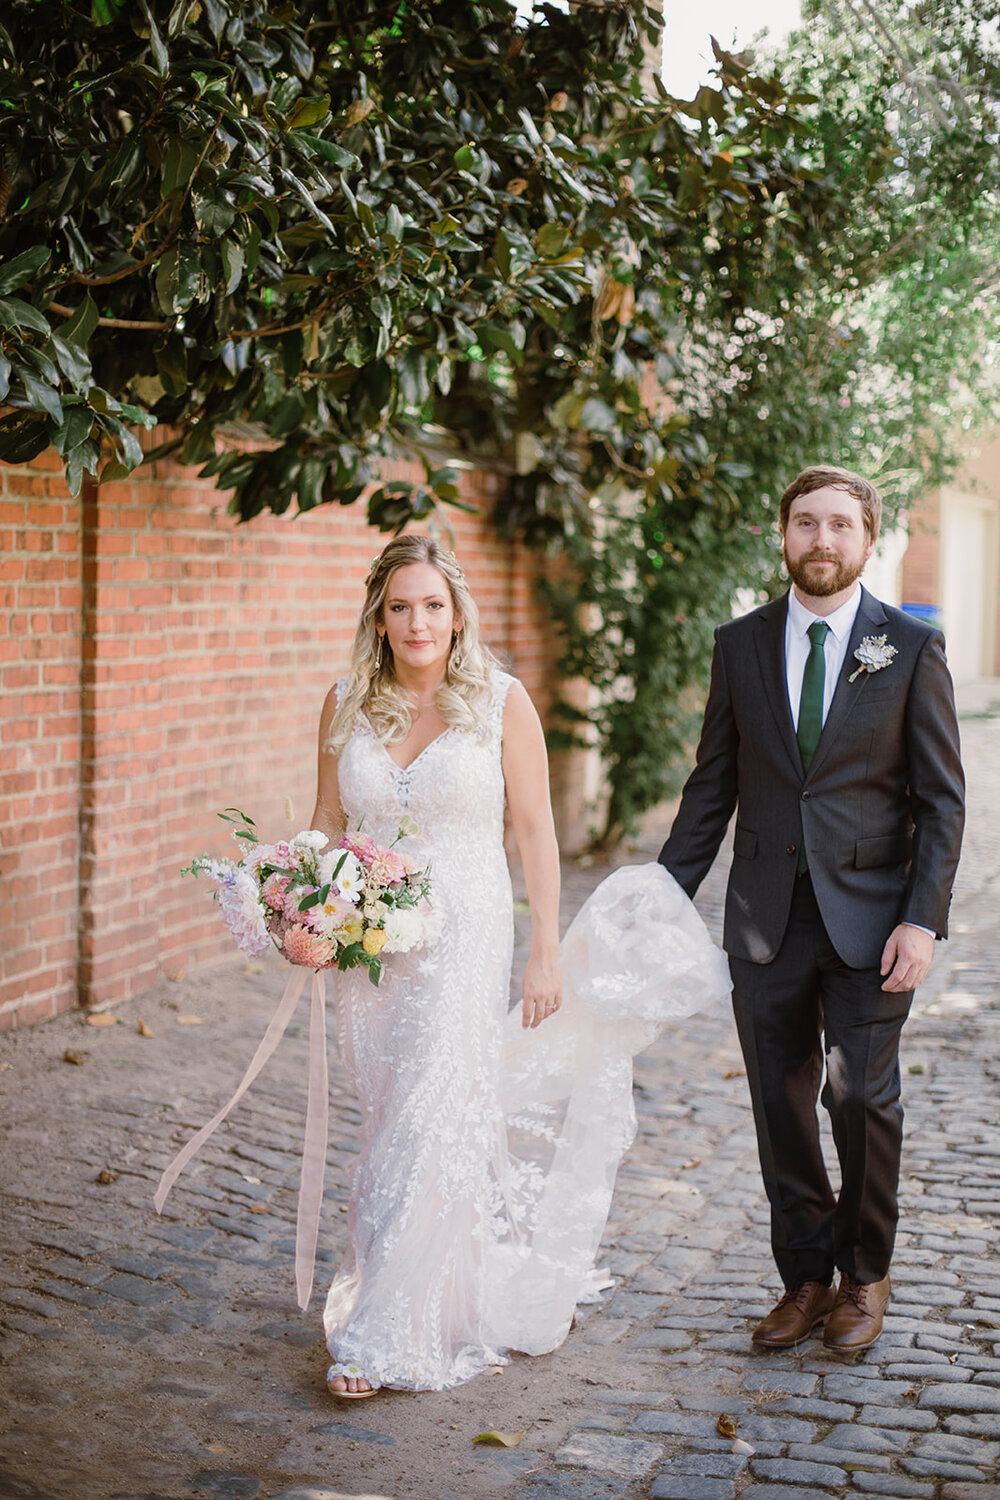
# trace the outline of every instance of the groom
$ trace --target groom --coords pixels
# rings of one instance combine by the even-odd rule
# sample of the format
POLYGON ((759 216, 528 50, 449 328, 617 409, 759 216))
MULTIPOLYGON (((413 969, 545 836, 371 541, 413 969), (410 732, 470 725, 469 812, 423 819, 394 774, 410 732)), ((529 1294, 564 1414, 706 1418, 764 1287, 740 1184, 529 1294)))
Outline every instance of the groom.
POLYGON ((943 938, 963 827, 964 786, 952 686, 939 631, 873 598, 858 581, 878 537, 882 503, 873 485, 847 470, 821 465, 802 471, 781 498, 779 523, 791 587, 787 595, 717 629, 711 683, 696 764, 659 860, 692 896, 713 862, 734 809, 737 815, 725 914, 724 946, 731 959, 734 1010, 752 1099, 763 1179, 771 1207, 772 1248, 786 1293, 752 1333, 754 1345, 769 1349, 790 1348, 825 1320, 824 1346, 840 1353, 866 1349, 878 1338, 890 1292, 889 1267, 895 1234, 902 1125, 898 1048, 913 994, 930 967, 935 937, 943 938), (841 1190, 835 1196, 822 1158, 816 1109, 826 1052, 822 1102, 828 1110, 841 1169, 841 1190))

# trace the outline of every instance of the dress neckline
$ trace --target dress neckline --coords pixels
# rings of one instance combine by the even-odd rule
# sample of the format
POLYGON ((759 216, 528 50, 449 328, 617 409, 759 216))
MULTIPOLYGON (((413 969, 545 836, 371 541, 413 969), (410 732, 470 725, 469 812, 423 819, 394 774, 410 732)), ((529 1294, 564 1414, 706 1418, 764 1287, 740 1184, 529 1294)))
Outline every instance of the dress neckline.
POLYGON ((416 764, 433 746, 437 744, 451 732, 453 726, 448 726, 430 741, 404 766, 397 762, 390 752, 387 745, 376 736, 379 744, 392 766, 402 773, 410 771, 416 764))

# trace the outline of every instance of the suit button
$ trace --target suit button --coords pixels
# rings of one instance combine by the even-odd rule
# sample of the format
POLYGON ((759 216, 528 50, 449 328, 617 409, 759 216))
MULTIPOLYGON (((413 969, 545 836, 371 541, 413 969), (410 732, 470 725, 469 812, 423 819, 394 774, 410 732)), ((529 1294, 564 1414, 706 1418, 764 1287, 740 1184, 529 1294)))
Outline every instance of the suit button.
POLYGON ((804 790, 801 794, 801 800, 809 800, 811 796, 810 790, 804 790))
POLYGON ((795 844, 789 844, 786 848, 786 853, 789 855, 793 855, 797 853, 795 844))

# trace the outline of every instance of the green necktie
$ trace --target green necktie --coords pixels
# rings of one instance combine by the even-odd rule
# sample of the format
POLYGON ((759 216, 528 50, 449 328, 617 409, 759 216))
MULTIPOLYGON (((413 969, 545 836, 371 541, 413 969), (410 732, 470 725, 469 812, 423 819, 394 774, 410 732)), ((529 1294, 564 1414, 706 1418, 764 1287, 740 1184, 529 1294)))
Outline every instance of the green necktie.
MULTIPOLYGON (((825 639, 830 627, 823 621, 815 621, 807 630, 811 644, 803 675, 797 727, 797 737, 804 771, 808 771, 820 738, 822 728, 825 675, 825 639)), ((804 839, 798 855, 797 874, 803 874, 807 867, 804 839)))

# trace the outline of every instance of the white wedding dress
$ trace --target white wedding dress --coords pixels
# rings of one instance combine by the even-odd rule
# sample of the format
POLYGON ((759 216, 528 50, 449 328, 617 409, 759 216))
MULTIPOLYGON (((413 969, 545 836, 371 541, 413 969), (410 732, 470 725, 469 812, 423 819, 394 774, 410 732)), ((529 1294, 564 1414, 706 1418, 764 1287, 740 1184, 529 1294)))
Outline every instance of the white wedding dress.
POLYGON ((512 892, 503 843, 502 718, 510 677, 499 673, 483 732, 447 730, 401 770, 362 717, 341 756, 338 781, 348 825, 391 843, 404 813, 415 819, 420 833, 398 846, 430 863, 433 903, 444 922, 435 944, 387 959, 377 989, 361 968, 334 977, 340 1050, 361 1106, 361 1144, 351 1183, 350 1247, 327 1297, 324 1322, 332 1359, 356 1365, 372 1382, 401 1389, 447 1389, 506 1359, 505 1351, 548 1352, 564 1340, 577 1302, 596 1295, 594 1260, 608 1212, 618 1162, 634 1136, 631 1060, 665 1022, 703 1008, 729 994, 728 968, 687 898, 659 865, 627 866, 608 878, 584 906, 563 942, 563 1009, 534 1030, 522 1030, 519 1007, 507 1014, 513 939, 512 892))

